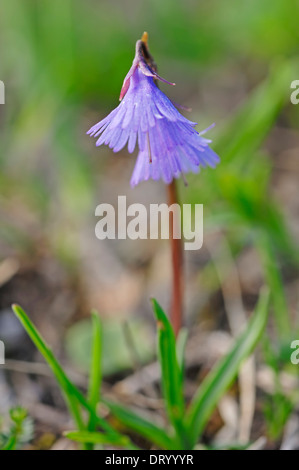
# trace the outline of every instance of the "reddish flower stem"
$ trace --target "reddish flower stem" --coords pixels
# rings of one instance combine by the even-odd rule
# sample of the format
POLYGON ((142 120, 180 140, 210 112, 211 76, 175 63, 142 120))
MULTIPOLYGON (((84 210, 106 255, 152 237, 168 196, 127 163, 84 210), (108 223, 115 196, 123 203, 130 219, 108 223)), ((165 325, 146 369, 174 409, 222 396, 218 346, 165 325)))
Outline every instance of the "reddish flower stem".
MULTIPOLYGON (((176 337, 182 326, 183 296, 183 259, 182 240, 173 238, 174 227, 181 223, 172 211, 170 211, 169 219, 170 231, 171 254, 172 258, 172 291, 171 304, 170 317, 176 337)), ((178 200, 176 182, 174 179, 173 182, 167 186, 168 194, 168 202, 169 206, 173 204, 178 204, 178 200)))

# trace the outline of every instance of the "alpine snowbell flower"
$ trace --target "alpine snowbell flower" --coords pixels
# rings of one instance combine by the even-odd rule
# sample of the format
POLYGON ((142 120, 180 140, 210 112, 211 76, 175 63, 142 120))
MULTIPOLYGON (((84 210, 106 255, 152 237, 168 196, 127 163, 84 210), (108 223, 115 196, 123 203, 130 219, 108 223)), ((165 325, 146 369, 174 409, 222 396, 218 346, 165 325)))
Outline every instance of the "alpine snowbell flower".
POLYGON ((135 186, 142 181, 150 179, 158 180, 162 178, 167 185, 174 179, 189 172, 198 173, 201 167, 209 166, 214 168, 219 161, 219 156, 207 145, 212 141, 201 137, 209 128, 199 133, 194 129, 197 124, 187 119, 181 115, 173 104, 156 85, 158 80, 173 85, 159 76, 153 59, 149 52, 147 41, 147 32, 136 44, 136 52, 131 69, 125 78, 120 95, 121 104, 106 117, 91 128, 87 133, 97 138, 96 145, 106 144, 115 152, 119 152, 127 143, 129 153, 133 152, 138 141, 139 152, 131 180, 131 187, 135 186))

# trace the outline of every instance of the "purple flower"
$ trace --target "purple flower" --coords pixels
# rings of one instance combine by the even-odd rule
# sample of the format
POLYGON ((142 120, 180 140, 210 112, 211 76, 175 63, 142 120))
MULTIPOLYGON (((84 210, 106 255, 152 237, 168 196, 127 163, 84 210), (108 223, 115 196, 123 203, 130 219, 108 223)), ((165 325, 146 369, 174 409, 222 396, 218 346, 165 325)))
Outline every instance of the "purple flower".
POLYGON ((189 172, 198 173, 201 167, 209 166, 214 168, 219 161, 219 157, 208 145, 211 141, 201 137, 209 128, 199 134, 195 129, 196 123, 192 122, 181 115, 172 103, 157 86, 155 81, 159 80, 171 84, 158 75, 152 57, 149 53, 147 46, 147 34, 142 39, 136 43, 136 54, 131 68, 124 81, 120 96, 121 103, 105 118, 90 129, 87 133, 97 138, 96 146, 103 144, 108 145, 115 152, 119 152, 127 143, 129 153, 133 152, 138 141, 139 152, 131 180, 131 187, 135 186, 143 180, 153 179, 158 181, 161 177, 167 185, 175 178, 189 172))

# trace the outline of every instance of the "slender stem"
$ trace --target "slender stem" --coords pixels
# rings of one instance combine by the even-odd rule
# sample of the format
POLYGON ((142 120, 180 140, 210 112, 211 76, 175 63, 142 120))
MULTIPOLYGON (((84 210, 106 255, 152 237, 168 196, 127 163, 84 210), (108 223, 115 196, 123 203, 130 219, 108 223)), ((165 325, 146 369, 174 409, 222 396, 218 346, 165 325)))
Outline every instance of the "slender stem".
MULTIPOLYGON (((171 310, 170 316, 176 337, 181 328, 182 324, 183 296, 183 258, 182 241, 178 238, 174 238, 174 227, 178 227, 180 221, 176 216, 176 212, 170 211, 169 218, 172 265, 173 274, 172 285, 171 310)), ((176 182, 174 179, 173 182, 167 186, 168 190, 168 203, 170 207, 173 204, 178 204, 178 198, 177 193, 176 182)))

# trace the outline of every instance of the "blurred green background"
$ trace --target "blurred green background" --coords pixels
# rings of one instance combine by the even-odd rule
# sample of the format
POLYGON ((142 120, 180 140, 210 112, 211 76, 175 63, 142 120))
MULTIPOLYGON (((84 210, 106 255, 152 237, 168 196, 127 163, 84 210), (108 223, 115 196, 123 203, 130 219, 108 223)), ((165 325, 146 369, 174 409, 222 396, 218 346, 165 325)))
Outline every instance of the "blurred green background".
MULTIPOLYGON (((189 188, 179 187, 182 201, 203 203, 205 208, 205 240, 217 241, 219 232, 229 241, 233 258, 239 264, 244 298, 250 311, 265 277, 271 285, 274 295, 273 304, 279 331, 287 334, 296 322, 298 300, 294 294, 294 275, 299 260, 296 239, 299 233, 298 183, 299 107, 290 103, 290 83, 299 77, 298 58, 299 36, 299 1, 263 0, 240 1, 150 0, 146 1, 2 0, 0 8, 0 78, 6 86, 6 104, 0 106, 0 261, 2 268, 0 280, 0 309, 8 309, 12 301, 19 302, 32 314, 41 329, 57 347, 68 326, 87 315, 92 306, 109 319, 141 314, 150 321, 151 315, 147 299, 153 292, 167 308, 169 299, 170 268, 168 264, 168 246, 163 242, 121 243, 113 242, 103 245, 94 238, 95 206, 102 202, 116 202, 117 194, 126 194, 130 202, 163 201, 165 197, 163 183, 144 183, 133 191, 128 185, 135 158, 124 151, 115 156, 108 148, 97 148, 85 132, 117 105, 121 84, 133 60, 135 43, 145 30, 149 32, 149 45, 163 77, 177 83, 176 87, 163 86, 163 90, 176 102, 192 107, 190 118, 199 123, 199 130, 216 121, 216 128, 208 133, 222 161, 215 171, 208 169, 188 178, 189 188), (286 298, 283 285, 292 282, 290 297, 286 298)), ((186 307, 189 324, 196 322, 221 284, 209 260, 207 246, 200 252, 187 255, 188 286, 186 307)))

